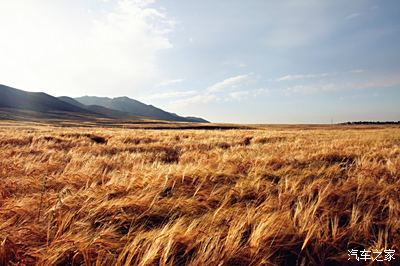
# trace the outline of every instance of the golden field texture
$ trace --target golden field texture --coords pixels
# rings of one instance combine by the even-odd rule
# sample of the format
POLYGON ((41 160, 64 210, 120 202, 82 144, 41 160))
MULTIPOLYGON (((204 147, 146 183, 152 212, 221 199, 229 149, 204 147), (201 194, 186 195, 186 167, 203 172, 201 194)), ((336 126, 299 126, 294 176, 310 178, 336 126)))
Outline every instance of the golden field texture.
POLYGON ((255 130, 148 130, 143 129, 58 127, 42 125, 9 123, 0 125, 0 265, 343 265, 356 263, 348 258, 348 249, 369 250, 396 249, 395 262, 399 262, 400 244, 400 127, 277 127, 266 127, 255 130))

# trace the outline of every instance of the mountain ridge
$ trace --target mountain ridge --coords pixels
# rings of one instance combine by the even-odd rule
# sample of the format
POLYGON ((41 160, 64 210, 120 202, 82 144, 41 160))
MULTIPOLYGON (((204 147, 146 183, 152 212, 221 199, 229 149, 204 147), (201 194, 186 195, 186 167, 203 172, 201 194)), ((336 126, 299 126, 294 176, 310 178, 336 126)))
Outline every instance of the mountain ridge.
POLYGON ((85 105, 79 102, 73 98, 71 97, 65 96, 61 96, 57 98, 68 103, 69 103, 86 109, 93 112, 112 118, 136 119, 146 119, 146 117, 143 117, 123 112, 116 110, 111 109, 98 105, 85 105))
POLYGON ((94 115, 97 114, 88 110, 72 104, 60 100, 56 97, 50 95, 43 92, 29 92, 14 88, 4 85, 0 84, 0 108, 10 108, 28 110, 38 112, 47 112, 56 111, 78 113, 92 114, 94 115))
POLYGON ((111 109, 132 114, 140 115, 151 118, 155 119, 171 121, 190 122, 200 122, 207 123, 208 121, 204 119, 196 117, 183 117, 173 113, 165 111, 155 106, 146 104, 134 99, 124 96, 112 98, 107 97, 89 96, 82 96, 82 97, 73 98, 82 104, 87 105, 97 105, 105 107, 111 109))
POLYGON ((38 117, 53 117, 57 115, 62 119, 73 117, 85 117, 136 120, 161 120, 181 122, 198 122, 207 123, 209 122, 201 118, 193 117, 183 117, 173 113, 170 113, 154 106, 145 104, 129 97, 125 96, 114 98, 91 96, 86 96, 75 98, 66 96, 56 97, 43 92, 30 92, 18 89, 8 86, 0 84, 0 111, 11 114, 19 112, 16 110, 25 110, 33 112, 38 117))

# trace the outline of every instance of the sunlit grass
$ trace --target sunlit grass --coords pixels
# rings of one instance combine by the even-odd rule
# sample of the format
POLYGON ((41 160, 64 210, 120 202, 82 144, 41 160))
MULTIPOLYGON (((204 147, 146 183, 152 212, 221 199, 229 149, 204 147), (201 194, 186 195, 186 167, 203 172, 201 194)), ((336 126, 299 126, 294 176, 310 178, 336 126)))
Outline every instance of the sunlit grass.
POLYGON ((348 249, 384 250, 390 248, 400 252, 400 128, 383 128, 308 129, 292 127, 254 130, 148 130, 89 128, 61 128, 42 126, 15 127, 11 124, 0 128, 0 265, 16 263, 32 265, 81 265, 267 265, 274 264, 301 265, 343 264, 348 262, 348 249))

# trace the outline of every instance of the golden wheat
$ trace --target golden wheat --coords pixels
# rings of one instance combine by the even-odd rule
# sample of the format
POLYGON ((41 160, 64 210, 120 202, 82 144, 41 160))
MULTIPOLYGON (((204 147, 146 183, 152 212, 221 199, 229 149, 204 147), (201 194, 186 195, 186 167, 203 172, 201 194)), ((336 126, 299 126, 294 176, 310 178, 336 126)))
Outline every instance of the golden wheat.
POLYGON ((256 130, 148 130, 143 129, 59 127, 45 125, 2 123, 0 132, 0 265, 297 265, 335 265, 352 264, 348 259, 348 249, 384 250, 389 248, 400 252, 400 127, 262 127, 256 130))

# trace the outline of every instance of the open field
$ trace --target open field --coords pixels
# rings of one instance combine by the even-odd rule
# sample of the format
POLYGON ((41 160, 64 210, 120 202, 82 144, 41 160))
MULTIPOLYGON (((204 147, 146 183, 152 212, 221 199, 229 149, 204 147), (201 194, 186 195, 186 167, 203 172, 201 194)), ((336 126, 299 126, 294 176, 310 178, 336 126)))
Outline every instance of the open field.
POLYGON ((252 125, 252 129, 211 130, 175 129, 168 130, 132 129, 120 127, 56 127, 52 125, 30 123, 0 122, 0 265, 261 265, 338 265, 355 264, 355 260, 349 260, 348 250, 396 250, 394 263, 400 261, 400 129, 396 126, 271 126, 252 125))

